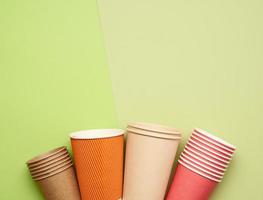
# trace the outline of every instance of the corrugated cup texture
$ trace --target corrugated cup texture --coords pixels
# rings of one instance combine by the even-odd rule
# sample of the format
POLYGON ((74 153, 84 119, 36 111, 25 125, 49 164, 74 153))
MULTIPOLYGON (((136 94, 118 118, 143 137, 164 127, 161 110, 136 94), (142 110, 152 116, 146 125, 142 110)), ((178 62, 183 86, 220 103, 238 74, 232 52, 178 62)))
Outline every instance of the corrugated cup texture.
POLYGON ((123 168, 123 158, 124 138, 123 134, 119 136, 105 138, 83 139, 75 139, 71 138, 71 142, 77 174, 82 200, 119 200, 122 196, 122 190, 123 168))

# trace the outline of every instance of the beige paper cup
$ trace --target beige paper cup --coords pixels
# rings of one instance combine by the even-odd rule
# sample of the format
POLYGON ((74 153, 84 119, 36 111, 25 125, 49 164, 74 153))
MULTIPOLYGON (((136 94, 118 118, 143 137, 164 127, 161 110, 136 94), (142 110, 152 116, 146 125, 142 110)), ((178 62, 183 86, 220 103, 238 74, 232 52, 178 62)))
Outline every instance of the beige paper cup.
POLYGON ((123 199, 126 200, 146 200, 144 199, 157 200, 164 199, 166 189, 174 160, 181 136, 178 131, 172 128, 156 125, 154 126, 143 123, 139 123, 138 128, 137 128, 135 123, 133 123, 127 127, 126 161, 125 163, 124 190, 123 199), (168 130, 166 134, 164 130, 168 130))

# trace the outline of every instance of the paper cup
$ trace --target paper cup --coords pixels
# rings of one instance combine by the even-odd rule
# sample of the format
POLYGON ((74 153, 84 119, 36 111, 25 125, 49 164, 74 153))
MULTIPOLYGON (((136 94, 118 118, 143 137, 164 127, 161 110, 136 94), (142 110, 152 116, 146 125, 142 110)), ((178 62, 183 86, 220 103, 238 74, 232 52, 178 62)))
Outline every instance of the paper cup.
POLYGON ((70 166, 60 172, 46 178, 40 179, 42 180, 37 180, 37 182, 46 200, 81 200, 77 183, 74 170, 72 166, 70 166))
POLYGON ((178 164, 174 178, 174 180, 172 184, 168 194, 166 200, 207 200, 209 199, 217 184, 217 182, 200 175, 200 174, 194 172, 187 168, 181 164, 178 164))
POLYGON ((174 160, 181 136, 175 129, 158 125, 155 125, 143 123, 133 123, 127 127, 127 133, 126 156, 125 164, 124 189, 123 200, 157 200, 164 199, 165 193, 174 160), (164 131, 167 130, 167 133, 164 131))
POLYGON ((99 200, 103 199, 112 200, 117 200, 122 198, 123 160, 124 135, 124 130, 114 129, 100 129, 98 130, 91 130, 76 132, 71 134, 71 142, 74 158, 77 174, 82 200, 99 200))
POLYGON ((80 196, 77 183, 75 176, 73 167, 72 166, 73 164, 67 151, 65 146, 55 149, 34 158, 28 161, 27 164, 30 171, 32 177, 38 184, 43 194, 47 200, 80 200, 80 196), (51 161, 51 163, 48 162, 51 161))
MULTIPOLYGON (((189 139, 183 151, 180 156, 178 167, 175 174, 171 187, 167 196, 167 200, 208 200, 212 193, 217 183, 221 181, 227 168, 233 154, 233 149, 228 147, 234 147, 221 139, 217 139, 217 143, 216 141, 211 142, 204 136, 199 137, 199 135, 195 133, 197 129, 195 129, 189 139), (218 146, 219 142, 221 147, 218 146), (229 148, 229 150, 225 149, 229 148), (222 144, 226 146, 221 145, 222 144)), ((215 141, 214 137, 209 135, 209 137, 214 139, 215 141)))

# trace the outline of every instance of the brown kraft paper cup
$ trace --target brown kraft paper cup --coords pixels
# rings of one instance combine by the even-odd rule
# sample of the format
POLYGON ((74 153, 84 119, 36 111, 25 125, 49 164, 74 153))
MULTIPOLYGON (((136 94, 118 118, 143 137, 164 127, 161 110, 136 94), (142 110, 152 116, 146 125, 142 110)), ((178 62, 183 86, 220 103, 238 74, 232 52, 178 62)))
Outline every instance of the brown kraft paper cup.
POLYGON ((147 130, 148 126, 142 127, 140 122, 140 127, 136 129, 136 125, 128 126, 127 131, 126 157, 125 164, 124 185, 124 189, 123 200, 157 200, 164 199, 165 194, 171 171, 174 160, 181 136, 180 134, 173 134, 172 135, 170 131, 168 135, 163 132, 158 130, 155 131, 151 128, 159 126, 150 126, 151 130, 147 130), (140 131, 143 129, 145 131, 140 131))
POLYGON ((78 184, 77 183, 73 166, 71 166, 63 171, 47 178, 42 179, 40 180, 36 180, 37 184, 39 185, 40 189, 44 195, 45 199, 48 200, 81 200, 79 192, 78 184))
POLYGON ((73 167, 73 164, 69 155, 67 151, 66 147, 62 147, 55 149, 48 152, 35 157, 27 162, 32 178, 37 182, 46 200, 80 200, 80 196, 78 186, 73 167), (51 157, 66 157, 54 163, 54 158, 51 157), (53 163, 47 165, 48 162, 44 162, 47 160, 52 160, 53 163), (29 164, 35 164, 33 170, 29 164), (56 156, 62 152, 67 152, 60 155, 61 156, 56 156))

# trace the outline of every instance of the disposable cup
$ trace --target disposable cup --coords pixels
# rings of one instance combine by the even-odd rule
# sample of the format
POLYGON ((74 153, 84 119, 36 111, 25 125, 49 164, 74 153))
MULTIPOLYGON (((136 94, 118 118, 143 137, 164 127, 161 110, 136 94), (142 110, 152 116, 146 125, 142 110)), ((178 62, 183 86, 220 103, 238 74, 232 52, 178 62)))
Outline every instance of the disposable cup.
POLYGON ((157 200, 164 199, 165 194, 169 178, 174 160, 181 136, 177 130, 175 135, 172 130, 176 130, 159 125, 152 126, 144 125, 144 123, 139 123, 138 128, 136 124, 129 124, 127 130, 126 158, 125 163, 124 186, 124 190, 123 199, 126 200, 146 200, 144 199, 157 200), (167 134, 164 130, 167 130, 167 134))
POLYGON ((56 173, 36 181, 40 188, 46 200, 81 200, 77 183, 74 170, 72 166, 69 166, 61 171, 57 172, 56 173))
POLYGON ((173 182, 168 193, 166 200, 208 200, 210 197, 216 186, 218 182, 214 181, 187 168, 181 164, 179 163, 177 167, 173 182))
POLYGON ((173 180, 172 184, 167 196, 167 200, 208 200, 217 184, 221 181, 232 157, 235 149, 233 145, 229 144, 218 138, 200 129, 195 129, 192 134, 179 158, 179 163, 175 174, 173 180))
POLYGON ((233 155, 233 153, 230 153, 221 149, 214 145, 210 144, 204 140, 201 139, 197 137, 193 134, 192 134, 190 138, 194 141, 200 144, 201 144, 207 148, 213 151, 218 153, 219 154, 223 155, 223 156, 231 158, 233 155))
POLYGON ((202 135, 208 139, 210 139, 208 140, 217 144, 217 145, 226 147, 227 149, 231 151, 235 151, 236 147, 229 143, 223 140, 222 139, 215 136, 211 134, 206 131, 203 130, 199 128, 195 128, 194 131, 194 132, 198 133, 202 135))
POLYGON ((110 200, 117 200, 122 198, 123 172, 123 165, 124 131, 117 129, 99 129, 95 130, 89 130, 76 132, 71 134, 71 142, 80 190, 82 200, 103 200, 101 199, 110 200))
POLYGON ((80 200, 80 196, 77 182, 75 177, 74 170, 72 166, 73 164, 67 151, 65 147, 60 147, 35 157, 27 162, 28 167, 30 171, 32 178, 36 181, 40 188, 46 200, 80 200), (65 159, 60 160, 54 163, 54 157, 58 158, 57 155, 62 153, 63 151, 62 157, 67 155, 65 159), (46 159, 52 161, 52 164, 47 165, 46 159), (31 165, 35 165, 32 167, 31 165))

